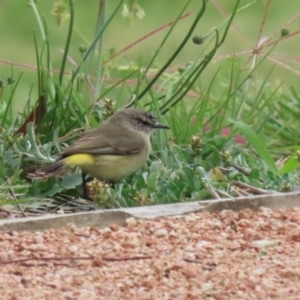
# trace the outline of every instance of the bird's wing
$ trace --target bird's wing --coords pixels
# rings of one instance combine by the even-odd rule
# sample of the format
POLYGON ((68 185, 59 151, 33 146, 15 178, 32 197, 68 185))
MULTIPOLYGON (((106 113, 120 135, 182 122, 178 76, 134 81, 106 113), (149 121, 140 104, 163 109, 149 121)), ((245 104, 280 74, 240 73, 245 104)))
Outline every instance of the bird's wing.
POLYGON ((79 153, 83 154, 106 155, 129 155, 136 154, 143 150, 144 146, 144 140, 140 136, 129 130, 122 128, 117 127, 116 129, 109 128, 109 130, 106 130, 106 124, 102 124, 100 128, 88 132, 82 136, 72 145, 64 151, 61 155, 61 157, 64 157, 79 153), (132 142, 128 142, 129 139, 132 142), (120 136, 120 131, 122 133, 120 136))

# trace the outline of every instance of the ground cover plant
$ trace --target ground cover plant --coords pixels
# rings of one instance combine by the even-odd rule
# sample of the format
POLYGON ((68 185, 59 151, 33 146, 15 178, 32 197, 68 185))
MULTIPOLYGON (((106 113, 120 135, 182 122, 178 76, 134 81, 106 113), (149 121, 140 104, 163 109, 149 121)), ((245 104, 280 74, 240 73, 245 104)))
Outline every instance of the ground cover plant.
MULTIPOLYGON (((26 216, 47 213, 83 211, 98 208, 110 208, 212 199, 291 191, 299 185, 299 167, 298 137, 300 100, 299 88, 275 74, 277 69, 287 73, 291 82, 300 75, 297 64, 300 58, 286 51, 299 39, 299 11, 290 16, 265 36, 264 32, 271 17, 272 0, 260 5, 262 1, 236 1, 226 8, 220 1, 185 1, 173 20, 156 27, 122 49, 114 50, 105 48, 106 34, 116 19, 121 19, 120 14, 131 24, 147 16, 147 9, 143 10, 143 1, 117 1, 113 7, 103 0, 95 4, 98 10, 94 36, 89 42, 84 41, 74 53, 73 42, 76 30, 77 3, 73 0, 53 1, 52 11, 59 25, 64 22, 65 38, 59 53, 53 51, 51 46, 53 35, 48 29, 48 20, 39 10, 39 3, 30 0, 28 4, 36 23, 32 44, 36 57, 36 65, 24 66, 10 61, 6 79, 0 79, 0 209, 2 217, 26 216), (56 156, 86 130, 97 127, 99 123, 127 104, 151 111, 172 128, 169 132, 157 132, 152 140, 153 152, 146 166, 140 171, 112 187, 96 180, 89 182, 89 192, 94 202, 87 201, 81 198, 81 175, 74 170, 59 177, 40 177, 35 175, 35 170, 41 166, 54 161, 56 156), (240 17, 256 6, 263 8, 254 45, 239 26, 240 17), (126 54, 158 33, 163 34, 153 53, 127 59, 126 54), (33 69, 38 83, 31 84, 24 109, 15 109, 27 68, 33 69), (236 32, 246 49, 224 53, 219 53, 232 32, 236 32), (213 7, 223 17, 206 31, 201 31, 201 23, 213 7), (188 48, 192 55, 179 64, 177 60, 188 48), (183 21, 189 24, 183 34, 177 34, 183 21), (168 45, 174 35, 178 36, 175 45, 168 45), (167 47, 168 56, 160 56, 167 47), (19 72, 20 68, 25 68, 25 72, 19 72), (191 11, 191 6, 198 8, 191 11)), ((9 63, 0 57, 2 65, 9 63)))

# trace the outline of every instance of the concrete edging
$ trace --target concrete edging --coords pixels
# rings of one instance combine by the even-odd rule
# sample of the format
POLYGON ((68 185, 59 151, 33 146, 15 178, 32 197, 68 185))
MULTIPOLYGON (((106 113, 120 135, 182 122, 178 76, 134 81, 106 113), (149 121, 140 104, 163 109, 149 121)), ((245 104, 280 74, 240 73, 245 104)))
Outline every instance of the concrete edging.
POLYGON ((142 219, 146 219, 182 215, 195 212, 215 212, 225 210, 233 210, 238 211, 247 208, 256 210, 260 207, 267 207, 271 209, 280 208, 300 207, 300 192, 293 192, 291 193, 277 193, 264 195, 216 200, 199 201, 142 207, 113 209, 109 210, 100 210, 88 212, 60 215, 47 215, 39 217, 32 217, 16 219, 10 219, 0 220, 0 230, 17 231, 40 231, 53 228, 58 228, 63 227, 70 223, 74 223, 77 227, 88 226, 106 227, 112 224, 125 225, 128 218, 132 217, 142 219))

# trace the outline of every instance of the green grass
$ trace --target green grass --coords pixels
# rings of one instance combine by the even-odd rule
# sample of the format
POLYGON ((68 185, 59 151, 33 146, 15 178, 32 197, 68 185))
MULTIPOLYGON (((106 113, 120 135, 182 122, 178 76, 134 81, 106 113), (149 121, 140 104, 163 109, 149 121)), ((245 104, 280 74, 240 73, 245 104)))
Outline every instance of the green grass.
MULTIPOLYGON (((27 7, 27 2, 21 3, 14 1, 5 0, 0 3, 2 14, 0 22, 1 34, 1 41, 0 58, 1 64, 0 77, 4 80, 11 75, 11 65, 2 64, 4 60, 15 64, 14 73, 16 77, 24 71, 23 79, 19 85, 13 107, 14 111, 20 111, 27 102, 31 84, 37 84, 35 47, 33 41, 32 29, 35 28, 40 43, 40 31, 31 9, 27 7), (22 65, 30 67, 25 69, 22 65)), ((138 1, 146 14, 145 18, 128 26, 120 11, 105 32, 103 50, 103 62, 107 59, 111 53, 119 51, 155 29, 174 20, 187 1, 156 0, 150 1, 138 1)), ((244 51, 251 51, 255 47, 264 10, 266 6, 264 1, 252 1, 248 0, 243 2, 241 6, 254 2, 252 6, 241 11, 235 18, 235 23, 241 34, 232 26, 226 41, 218 51, 215 62, 206 70, 205 75, 200 78, 203 85, 208 86, 217 69, 225 56, 244 51)), ((79 47, 83 44, 87 46, 93 39, 97 17, 99 1, 91 0, 87 6, 84 1, 76 1, 76 13, 72 38, 69 54, 77 63, 80 59, 79 47)), ((59 27, 56 18, 51 12, 55 1, 38 1, 37 8, 45 17, 47 24, 52 65, 55 70, 60 70, 63 55, 58 49, 64 48, 68 31, 68 19, 59 27)), ((298 5, 294 0, 287 0, 283 8, 281 1, 271 1, 269 12, 262 33, 261 37, 271 36, 287 24, 293 17, 297 15, 298 5)), ((126 51, 124 61, 121 56, 110 62, 124 67, 142 60, 148 62, 152 55, 157 49, 167 30, 163 30, 126 51)), ((225 20, 222 11, 216 8, 215 3, 222 7, 225 13, 230 14, 235 2, 231 0, 209 1, 207 10, 196 29, 195 34, 205 34, 214 26, 220 26, 225 20)), ((181 21, 169 38, 156 60, 156 64, 162 65, 169 57, 170 50, 178 46, 178 41, 185 35, 189 28, 195 12, 199 9, 201 3, 197 0, 192 0, 187 10, 191 15, 181 21)), ((298 78, 294 72, 276 64, 277 66, 272 74, 272 81, 283 80, 287 83, 298 84, 298 78)), ((174 62, 174 66, 181 66, 192 60, 199 52, 199 48, 189 42, 174 62)), ((297 38, 285 40, 282 44, 277 47, 275 54, 297 56, 297 38)), ((295 59, 272 57, 279 60, 295 69, 295 59)), ((274 65, 274 61, 268 61, 260 71, 264 76, 268 69, 274 65)), ((299 26, 299 20, 296 21, 287 26, 291 32, 296 31, 299 26)), ((110 13, 114 8, 114 3, 108 2, 106 12, 110 13)), ((32 92, 32 102, 33 104, 38 94, 35 86, 32 92)), ((71 71, 74 67, 68 61, 65 71, 71 71)), ((249 55, 239 55, 242 61, 247 62, 249 55)), ((96 76, 97 68, 93 67, 90 76, 96 76)), ((115 98, 117 94, 111 91, 108 96, 115 98)))
MULTIPOLYGON (((275 0, 267 2, 270 6, 259 1, 237 1, 235 7, 227 2, 209 1, 201 6, 193 0, 176 5, 163 24, 174 21, 158 34, 153 34, 158 27, 146 23, 141 34, 145 36, 151 30, 153 37, 151 51, 145 51, 149 45, 149 40, 138 42, 123 40, 125 27, 120 14, 122 3, 109 4, 92 24, 81 23, 80 15, 92 8, 81 7, 82 3, 70 1, 63 2, 70 18, 59 31, 50 16, 50 4, 30 2, 33 7, 28 9, 36 29, 32 39, 24 49, 31 48, 35 56, 27 61, 22 53, 18 58, 10 56, 16 66, 10 67, 7 77, 13 78, 14 82, 4 80, 0 92, 0 171, 0 201, 3 216, 31 214, 40 214, 62 210, 66 212, 89 210, 100 206, 105 208, 156 204, 220 198, 274 192, 290 191, 299 184, 298 123, 300 96, 297 88, 285 83, 282 70, 278 73, 278 66, 281 62, 277 51, 292 55, 292 46, 299 37, 293 26, 300 20, 294 18, 289 7, 281 11, 283 16, 276 20, 284 25, 275 27, 272 15, 278 4, 275 0), (114 189, 107 185, 96 181, 91 182, 89 189, 95 204, 77 198, 83 193, 80 189, 81 177, 77 172, 64 175, 60 178, 39 178, 33 175, 35 169, 54 160, 56 155, 68 146, 84 131, 95 127, 115 111, 127 104, 132 94, 137 94, 135 105, 154 112, 162 122, 169 124, 170 132, 157 132, 152 139, 153 152, 146 166, 140 171, 116 185, 114 189), (110 50, 111 34, 112 27, 120 29, 119 49, 126 45, 133 43, 130 49, 122 52, 125 56, 114 56, 115 50, 110 50), (249 33, 243 34, 250 16, 262 12, 258 23, 256 37, 249 33), (34 66, 35 70, 21 72, 20 62, 34 66), (245 57, 231 50, 234 45, 237 50, 252 49, 245 57), (203 38, 200 45, 192 42, 192 38, 200 33, 203 38), (79 53, 78 46, 84 39, 89 40, 79 53), (26 106, 23 112, 15 113, 21 102, 26 106), (262 37, 268 31, 270 39, 265 41, 262 37), (37 82, 31 85, 31 75, 35 76, 37 82), (213 11, 221 13, 222 17, 214 17, 213 11), (57 32, 56 40, 51 32, 55 27, 57 32), (135 56, 136 50, 147 54, 135 56), (226 60, 222 57, 226 52, 230 55, 226 60), (282 33, 282 28, 288 28, 289 32, 282 33), (64 49, 58 54, 58 45, 64 49), (186 12, 195 12, 187 17, 186 12), (83 34, 79 34, 80 23, 83 34)), ((152 2, 138 2, 150 17, 157 9, 158 2, 152 2)), ((289 83, 293 82, 297 69, 296 63, 289 69, 285 67, 289 83)), ((93 11, 98 7, 95 0, 93 11)))

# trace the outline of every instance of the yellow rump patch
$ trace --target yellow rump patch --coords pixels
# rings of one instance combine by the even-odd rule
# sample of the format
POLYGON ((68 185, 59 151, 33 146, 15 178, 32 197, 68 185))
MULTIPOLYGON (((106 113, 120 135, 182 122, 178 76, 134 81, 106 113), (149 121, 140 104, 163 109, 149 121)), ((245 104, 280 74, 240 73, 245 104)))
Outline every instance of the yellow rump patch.
POLYGON ((93 155, 89 154, 73 154, 75 155, 68 156, 64 161, 66 166, 75 166, 83 168, 86 167, 94 165, 95 161, 95 157, 93 155))

